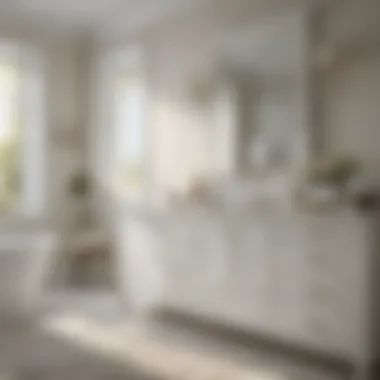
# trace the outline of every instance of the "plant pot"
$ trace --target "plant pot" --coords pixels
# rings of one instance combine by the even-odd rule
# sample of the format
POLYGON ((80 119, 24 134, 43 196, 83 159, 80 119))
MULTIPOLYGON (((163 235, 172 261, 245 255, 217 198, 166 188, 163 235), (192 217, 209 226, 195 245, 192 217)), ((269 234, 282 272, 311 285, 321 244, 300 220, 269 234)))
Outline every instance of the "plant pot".
POLYGON ((70 229, 74 230, 83 228, 87 227, 89 221, 88 212, 88 204, 84 198, 80 197, 81 198, 74 198, 70 200, 69 215, 69 219, 68 221, 70 229))
POLYGON ((371 191, 363 191, 357 193, 353 195, 351 200, 354 207, 359 211, 363 211, 365 212, 379 210, 380 206, 380 197, 378 193, 371 191))

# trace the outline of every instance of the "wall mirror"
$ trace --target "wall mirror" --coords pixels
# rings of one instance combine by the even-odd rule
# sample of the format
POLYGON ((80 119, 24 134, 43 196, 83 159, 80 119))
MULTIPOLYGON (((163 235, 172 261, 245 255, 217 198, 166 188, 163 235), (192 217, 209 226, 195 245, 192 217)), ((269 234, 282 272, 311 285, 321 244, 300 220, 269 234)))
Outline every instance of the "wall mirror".
POLYGON ((308 110, 309 104, 308 77, 309 71, 307 55, 308 49, 307 16, 305 11, 294 11, 286 14, 269 18, 228 34, 223 43, 221 50, 221 77, 218 88, 216 100, 217 119, 216 156, 218 171, 228 175, 247 174, 258 169, 277 169, 283 171, 291 171, 303 165, 307 159, 309 148, 309 131, 308 110))

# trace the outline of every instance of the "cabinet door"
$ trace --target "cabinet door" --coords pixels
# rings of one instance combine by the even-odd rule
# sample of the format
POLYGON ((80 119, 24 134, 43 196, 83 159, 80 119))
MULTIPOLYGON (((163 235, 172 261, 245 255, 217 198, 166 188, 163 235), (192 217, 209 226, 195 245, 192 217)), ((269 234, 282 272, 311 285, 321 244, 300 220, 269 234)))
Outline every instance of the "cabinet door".
POLYGON ((175 217, 170 222, 165 230, 163 254, 165 258, 165 275, 167 279, 167 292, 170 305, 176 307, 188 306, 195 292, 194 285, 199 277, 202 273, 203 269, 199 261, 203 254, 203 240, 204 236, 199 235, 192 220, 186 217, 175 217))
POLYGON ((300 337, 300 323, 302 319, 304 311, 304 301, 303 290, 305 286, 306 278, 306 273, 303 260, 305 251, 308 247, 308 243, 305 239, 304 226, 304 221, 301 216, 293 214, 283 218, 283 236, 278 241, 278 246, 279 252, 278 259, 278 263, 281 273, 281 283, 277 284, 281 287, 277 301, 278 309, 276 314, 278 317, 278 325, 281 330, 281 334, 294 341, 299 341, 300 337))
POLYGON ((146 308, 151 306, 160 300, 165 290, 164 278, 157 245, 156 235, 149 222, 131 218, 124 223, 120 233, 122 234, 119 239, 119 253, 120 273, 122 281, 122 287, 128 303, 134 307, 139 308, 146 308))
POLYGON ((367 233, 365 224, 361 224, 361 219, 351 215, 334 215, 333 216, 314 218, 311 223, 311 243, 310 248, 307 252, 308 274, 309 279, 305 294, 306 306, 305 315, 308 333, 312 342, 327 350, 335 351, 346 354, 359 353, 363 348, 365 333, 363 329, 365 325, 366 315, 368 309, 366 305, 368 295, 366 269, 368 262, 369 254, 368 243, 370 239, 367 233))
POLYGON ((229 281, 229 288, 226 293, 231 300, 231 316, 234 320, 236 324, 245 326, 249 328, 259 328, 268 323, 265 307, 265 300, 263 296, 263 291, 268 274, 266 264, 266 253, 268 241, 263 228, 262 221, 255 216, 246 214, 230 229, 234 231, 232 236, 234 249, 231 252, 233 261, 232 265, 233 269, 228 275, 229 281))
POLYGON ((217 303, 217 298, 225 271, 225 238, 221 223, 209 213, 188 214, 184 217, 173 220, 168 227, 165 233, 165 247, 163 251, 166 261, 170 303, 175 307, 191 307, 203 313, 208 311, 213 312, 213 303, 217 303))

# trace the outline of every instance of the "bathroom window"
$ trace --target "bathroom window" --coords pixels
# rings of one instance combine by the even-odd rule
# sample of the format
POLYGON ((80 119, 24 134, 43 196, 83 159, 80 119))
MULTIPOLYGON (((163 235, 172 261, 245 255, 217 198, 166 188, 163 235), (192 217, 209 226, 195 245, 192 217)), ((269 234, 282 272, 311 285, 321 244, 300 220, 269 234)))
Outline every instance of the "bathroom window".
POLYGON ((7 211, 13 208, 19 203, 21 178, 20 165, 20 140, 19 107, 18 96, 20 80, 18 71, 14 65, 4 62, 0 63, 0 211, 7 211))
POLYGON ((114 139, 113 143, 114 171, 116 184, 118 192, 124 197, 132 201, 138 201, 142 199, 145 194, 146 186, 146 129, 146 89, 141 56, 139 50, 131 50, 121 53, 115 60, 113 81, 114 101, 114 139))
POLYGON ((43 100, 42 75, 42 60, 38 53, 32 49, 16 44, 11 44, 7 42, 0 43, 0 213, 20 212, 26 214, 33 214, 41 210, 44 197, 43 190, 43 148, 42 144, 43 130, 42 104, 43 100))

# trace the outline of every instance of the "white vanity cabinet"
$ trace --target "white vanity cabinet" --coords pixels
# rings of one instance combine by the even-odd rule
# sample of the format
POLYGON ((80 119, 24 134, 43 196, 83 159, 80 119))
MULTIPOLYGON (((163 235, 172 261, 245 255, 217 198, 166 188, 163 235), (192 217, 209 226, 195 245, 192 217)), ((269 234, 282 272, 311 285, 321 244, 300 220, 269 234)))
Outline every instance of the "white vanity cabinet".
MULTIPOLYGON (((374 339, 371 321, 375 315, 374 284, 373 271, 377 262, 375 217, 361 216, 349 209, 321 214, 302 213, 291 209, 249 210, 231 213, 206 209, 174 213, 154 223, 141 219, 150 237, 141 245, 145 250, 139 250, 130 246, 129 255, 139 257, 135 266, 130 259, 130 270, 150 295, 151 305, 178 310, 228 324, 248 331, 264 333, 273 338, 277 338, 354 361, 364 367, 376 353, 372 344, 374 339), (151 290, 146 287, 150 282, 151 290)), ((143 239, 134 229, 131 239, 143 239)))
POLYGON ((309 218, 307 239, 310 239, 309 247, 304 251, 305 257, 305 274, 308 281, 305 291, 305 315, 305 336, 312 344, 348 356, 354 356, 361 355, 365 352, 369 337, 366 331, 369 325, 370 290, 370 269, 375 263, 372 256, 374 252, 372 244, 375 240, 375 236, 371 236, 372 228, 371 221, 349 213, 343 213, 338 215, 315 216, 309 218))

